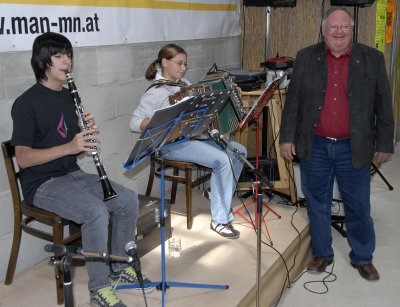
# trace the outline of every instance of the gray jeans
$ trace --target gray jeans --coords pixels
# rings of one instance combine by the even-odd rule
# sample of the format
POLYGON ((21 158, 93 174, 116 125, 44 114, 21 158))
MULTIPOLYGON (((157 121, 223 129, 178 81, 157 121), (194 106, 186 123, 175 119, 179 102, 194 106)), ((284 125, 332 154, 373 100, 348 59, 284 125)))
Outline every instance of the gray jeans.
MULTIPOLYGON (((111 239, 111 254, 127 256, 124 249, 126 242, 134 240, 134 236, 138 214, 138 197, 136 193, 112 181, 113 188, 119 196, 105 202, 103 200, 103 191, 97 175, 89 174, 79 170, 60 177, 51 178, 39 187, 34 198, 34 206, 53 212, 80 225, 81 223, 82 241, 83 249, 88 251, 107 252, 110 216, 112 220, 111 239)), ((103 259, 87 258, 86 265, 89 278, 88 289, 93 292, 100 288, 110 285, 110 268, 103 259)), ((112 269, 118 272, 128 265, 124 263, 112 263, 112 269)))

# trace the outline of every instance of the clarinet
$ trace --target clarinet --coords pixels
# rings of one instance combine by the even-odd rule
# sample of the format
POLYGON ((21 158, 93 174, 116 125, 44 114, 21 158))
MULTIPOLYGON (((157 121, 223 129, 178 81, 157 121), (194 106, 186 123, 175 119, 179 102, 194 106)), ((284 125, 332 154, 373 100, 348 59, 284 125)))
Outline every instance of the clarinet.
MULTIPOLYGON (((104 201, 107 201, 118 196, 116 192, 113 189, 108 179, 108 177, 104 168, 98 148, 91 152, 102 186, 104 194, 104 201)), ((76 109, 78 114, 82 129, 87 130, 89 129, 83 115, 84 111, 83 104, 82 106, 81 100, 76 87, 72 73, 66 71, 65 73, 66 75, 68 86, 70 93, 74 101, 76 109)))

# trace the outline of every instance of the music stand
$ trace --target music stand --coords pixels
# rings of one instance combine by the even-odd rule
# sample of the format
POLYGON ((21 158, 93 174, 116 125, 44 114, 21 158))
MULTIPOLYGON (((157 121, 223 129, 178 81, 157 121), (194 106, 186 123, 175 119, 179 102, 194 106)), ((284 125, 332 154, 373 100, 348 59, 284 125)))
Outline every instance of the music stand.
MULTIPOLYGON (((167 146, 173 146, 174 144, 188 140, 193 137, 201 135, 209 126, 220 108, 224 105, 229 97, 230 91, 226 90, 219 90, 221 91, 203 94, 187 98, 172 106, 162 109, 157 110, 151 119, 146 129, 142 134, 124 165, 125 168, 129 170, 141 162, 147 157, 154 153, 160 161, 161 189, 161 205, 160 214, 161 260, 162 280, 157 282, 145 283, 146 286, 156 286, 157 290, 162 290, 162 306, 164 306, 165 300, 164 296, 168 287, 176 287, 203 288, 226 290, 230 287, 226 285, 198 284, 191 283, 171 282, 167 282, 166 277, 165 252, 165 223, 164 208, 165 196, 164 185, 165 187, 163 160, 161 150, 167 146)), ((117 289, 139 288, 140 285, 127 284, 129 285, 120 285, 115 288, 117 289)))
MULTIPOLYGON (((266 87, 256 102, 244 118, 238 125, 238 129, 242 128, 248 124, 254 124, 256 127, 256 161, 255 168, 258 169, 259 167, 259 135, 260 131, 259 122, 259 117, 262 113, 263 109, 268 103, 273 96, 275 92, 283 81, 285 76, 282 76, 271 81, 266 87)), ((252 198, 239 208, 232 212, 234 215, 238 215, 243 218, 246 222, 250 223, 255 229, 258 228, 258 216, 260 208, 255 207, 255 223, 242 214, 241 211, 254 203, 257 203, 259 194, 258 192, 259 188, 262 192, 262 186, 263 185, 259 186, 257 177, 256 175, 254 181, 255 187, 254 192, 252 198)), ((262 204, 267 210, 265 214, 261 216, 262 223, 264 224, 266 230, 267 236, 271 245, 273 245, 273 243, 266 224, 265 217, 270 211, 276 216, 280 219, 281 217, 278 213, 273 210, 269 205, 262 201, 262 204)))

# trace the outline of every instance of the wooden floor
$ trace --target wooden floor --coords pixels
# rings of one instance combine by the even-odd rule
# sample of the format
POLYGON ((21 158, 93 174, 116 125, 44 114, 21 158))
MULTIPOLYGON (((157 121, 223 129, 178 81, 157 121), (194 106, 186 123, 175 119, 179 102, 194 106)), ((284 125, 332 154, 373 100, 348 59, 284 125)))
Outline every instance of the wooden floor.
MULTIPOLYGON (((172 206, 172 217, 173 237, 182 239, 182 254, 180 258, 170 258, 167 251, 165 270, 167 282, 178 282, 211 285, 229 285, 229 289, 225 290, 179 287, 170 287, 164 296, 165 306, 184 307, 217 306, 221 307, 244 306, 255 306, 257 261, 257 237, 253 228, 240 217, 236 217, 234 225, 242 234, 238 240, 223 239, 209 228, 210 218, 209 205, 201 196, 201 192, 197 190, 194 193, 194 221, 192 230, 186 230, 186 217, 184 216, 183 193, 179 191, 177 204, 172 206)), ((273 248, 262 243, 260 265, 261 274, 260 295, 262 306, 269 306, 278 298, 285 283, 286 267, 290 270, 292 278, 303 270, 308 259, 309 235, 305 209, 276 203, 282 199, 278 197, 268 204, 281 216, 280 220, 270 212, 264 217, 271 237, 273 248), (293 255, 297 255, 296 261, 293 255)), ((0 306, 56 306, 53 266, 46 260, 16 275, 14 282, 11 286, 0 285, 0 306)), ((87 288, 87 274, 84 266, 73 267, 73 291, 75 306, 89 306, 89 298, 87 288)), ((141 258, 142 270, 152 281, 161 281, 161 246, 141 258)), ((141 292, 130 290, 118 290, 117 295, 129 306, 146 306, 141 292)), ((146 295, 148 306, 162 306, 162 292, 156 290, 146 295)), ((241 207, 240 200, 236 198, 234 208, 241 207)), ((268 242, 263 225, 263 241, 268 242)), ((253 205, 247 208, 253 214, 255 209, 253 205)))

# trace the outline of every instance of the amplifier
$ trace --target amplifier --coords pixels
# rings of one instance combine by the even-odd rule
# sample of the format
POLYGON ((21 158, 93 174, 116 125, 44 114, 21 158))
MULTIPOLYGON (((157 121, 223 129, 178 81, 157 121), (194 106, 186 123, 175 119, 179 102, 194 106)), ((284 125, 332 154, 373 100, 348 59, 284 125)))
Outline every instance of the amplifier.
POLYGON ((333 6, 340 6, 338 5, 349 6, 358 5, 362 6, 362 7, 371 5, 373 4, 375 0, 331 0, 330 3, 333 6))
MULTIPOLYGON (((161 199, 153 197, 142 195, 139 194, 139 214, 136 228, 135 241, 137 245, 139 258, 141 257, 149 252, 161 244, 161 230, 159 220, 160 215, 161 199)), ((172 236, 171 223, 171 213, 169 200, 165 200, 164 207, 165 215, 165 240, 168 240, 172 236)))
POLYGON ((281 7, 295 7, 296 5, 296 0, 243 0, 243 4, 246 6, 262 6, 281 7))

